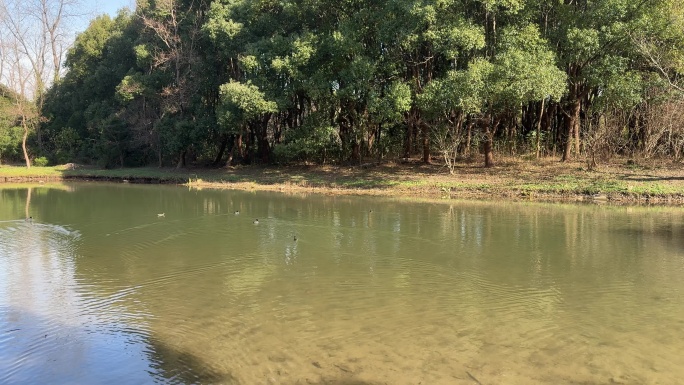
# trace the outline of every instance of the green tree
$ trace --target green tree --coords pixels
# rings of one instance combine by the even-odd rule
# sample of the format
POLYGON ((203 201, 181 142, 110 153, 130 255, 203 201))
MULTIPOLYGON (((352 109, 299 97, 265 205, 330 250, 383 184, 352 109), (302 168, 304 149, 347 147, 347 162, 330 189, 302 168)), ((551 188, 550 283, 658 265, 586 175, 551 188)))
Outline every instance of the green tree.
POLYGON ((19 149, 21 145, 23 129, 19 126, 20 118, 16 112, 15 106, 16 94, 5 86, 0 85, 0 165, 4 161, 17 159, 19 154, 19 149))
MULTIPOLYGON (((271 114, 277 111, 277 107, 275 102, 266 100, 264 93, 260 91, 257 87, 251 84, 244 84, 234 81, 225 84, 220 87, 220 102, 217 110, 218 120, 223 129, 237 136, 237 138, 232 153, 244 157, 242 143, 244 135, 247 131, 247 127, 256 125, 261 126, 261 129, 265 129, 265 124, 269 119, 271 114)), ((262 150, 262 156, 269 157, 268 143, 258 143, 259 148, 262 150)), ((270 159, 263 159, 267 161, 270 159)))

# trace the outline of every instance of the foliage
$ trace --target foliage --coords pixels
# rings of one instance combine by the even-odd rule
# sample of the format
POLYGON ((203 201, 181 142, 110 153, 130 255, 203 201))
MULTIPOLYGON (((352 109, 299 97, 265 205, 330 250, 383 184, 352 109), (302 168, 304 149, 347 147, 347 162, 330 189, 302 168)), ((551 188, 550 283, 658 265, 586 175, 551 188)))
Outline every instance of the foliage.
POLYGON ((37 167, 43 167, 47 166, 49 162, 47 158, 45 157, 38 157, 33 160, 33 164, 37 167))
POLYGON ((217 109, 218 122, 228 130, 234 129, 255 119, 268 113, 276 112, 277 107, 275 102, 266 100, 264 94, 254 84, 244 84, 234 81, 219 86, 219 105, 217 109))
MULTIPOLYGON (((548 152, 563 147, 563 158, 582 153, 645 151, 678 157, 682 150, 658 138, 656 110, 674 111, 683 88, 684 57, 684 6, 676 0, 602 0, 584 1, 494 0, 441 1, 391 0, 343 2, 319 1, 206 0, 176 1, 139 2, 135 12, 97 18, 77 38, 66 59, 67 74, 45 94, 42 128, 46 153, 52 161, 94 162, 109 167, 130 165, 204 163, 295 161, 359 163, 365 158, 410 157, 420 153, 424 162, 431 161, 431 152, 449 153, 449 163, 483 143, 491 151, 493 142, 512 148, 534 141, 548 152), (607 131, 605 123, 619 120, 628 129, 607 131), (606 145, 599 145, 600 138, 612 138, 606 145)), ((15 143, 16 138, 0 130, 0 143, 15 143)))
POLYGON ((326 160, 335 159, 340 150, 340 141, 335 129, 330 126, 308 126, 296 131, 293 135, 280 144, 276 145, 274 152, 276 157, 276 161, 283 163, 288 163, 298 161, 305 161, 310 160, 319 163, 326 163, 326 160))

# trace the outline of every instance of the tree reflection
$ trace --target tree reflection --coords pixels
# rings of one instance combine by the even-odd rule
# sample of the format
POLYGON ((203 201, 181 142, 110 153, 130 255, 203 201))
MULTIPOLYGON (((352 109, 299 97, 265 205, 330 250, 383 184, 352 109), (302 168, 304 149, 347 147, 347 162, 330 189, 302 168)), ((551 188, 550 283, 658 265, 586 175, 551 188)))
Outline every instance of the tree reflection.
POLYGON ((30 186, 27 190, 27 195, 25 207, 25 216, 26 220, 32 219, 32 216, 30 216, 30 208, 32 192, 33 188, 31 187, 30 186))
MULTIPOLYGON (((22 277, 20 269, 66 270, 70 278, 60 281, 54 272, 37 277, 70 287, 78 295, 72 303, 95 306, 78 308, 78 314, 108 318, 108 322, 89 327, 118 329, 124 341, 142 349, 143 364, 160 383, 261 383, 277 370, 290 367, 289 377, 273 377, 285 385, 307 377, 310 383, 341 385, 372 385, 354 378, 352 374, 373 367, 379 378, 404 364, 409 372, 427 361, 419 352, 432 350, 449 362, 476 363, 484 348, 494 356, 514 357, 519 349, 524 357, 554 344, 575 348, 587 345, 585 337, 568 338, 569 334, 616 326, 640 328, 626 323, 637 314, 659 314, 649 303, 656 297, 676 311, 672 293, 680 288, 682 223, 675 213, 617 209, 608 207, 466 202, 416 204, 361 198, 310 196, 305 198, 270 194, 217 191, 193 191, 155 186, 86 185, 72 195, 56 190, 44 196, 40 190, 1 197, 15 218, 32 214, 45 223, 68 223, 83 236, 70 241, 74 246, 41 241, 30 239, 31 245, 9 251, 0 244, 0 254, 18 256, 12 263, 13 284, 40 285, 34 277, 22 277), (348 358, 349 372, 333 365, 348 358), (46 258, 37 265, 21 265, 32 258, 46 258), (331 370, 325 374, 312 360, 331 370), (261 218, 259 227, 252 224, 253 218, 261 218), (396 352, 406 352, 402 357, 391 357, 396 352), (162 221, 155 213, 166 212, 162 221)), ((540 362, 550 369, 564 365, 545 356, 540 362)), ((458 370, 444 365, 439 371, 452 376, 458 370)), ((123 355, 124 348, 106 350, 110 356, 123 355)), ((55 308, 70 306, 61 299, 54 299, 55 308)), ((37 223, 30 228, 49 229, 37 223)))

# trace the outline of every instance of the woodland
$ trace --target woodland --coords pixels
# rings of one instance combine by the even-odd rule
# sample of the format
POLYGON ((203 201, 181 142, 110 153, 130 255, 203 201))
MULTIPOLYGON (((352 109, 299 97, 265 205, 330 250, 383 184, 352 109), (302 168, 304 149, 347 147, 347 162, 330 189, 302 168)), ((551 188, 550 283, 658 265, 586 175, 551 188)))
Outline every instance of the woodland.
POLYGON ((664 159, 681 163, 684 147, 684 1, 669 0, 139 0, 134 10, 122 9, 117 16, 99 15, 73 40, 65 32, 79 5, 68 0, 7 1, 0 7, 0 162, 31 166, 74 162, 108 168, 147 166, 172 167, 220 167, 245 164, 324 164, 357 165, 395 159, 445 163, 452 172, 460 160, 478 158, 486 168, 495 165, 497 156, 555 157, 560 161, 583 158, 591 168, 613 157, 664 159))

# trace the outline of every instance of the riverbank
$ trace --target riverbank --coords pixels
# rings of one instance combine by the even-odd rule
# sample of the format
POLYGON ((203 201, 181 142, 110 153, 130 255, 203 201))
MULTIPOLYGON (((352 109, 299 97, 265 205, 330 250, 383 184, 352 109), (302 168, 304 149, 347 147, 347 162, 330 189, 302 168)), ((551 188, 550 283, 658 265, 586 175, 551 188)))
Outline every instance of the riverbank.
POLYGON ((584 162, 559 163, 556 159, 526 160, 512 158, 501 159, 496 167, 487 169, 482 167, 480 162, 464 162, 457 165, 452 176, 446 167, 439 165, 424 165, 417 162, 373 164, 361 167, 321 166, 299 166, 277 167, 248 166, 217 169, 169 169, 151 168, 99 169, 70 164, 53 167, 33 167, 29 169, 22 167, 0 166, 0 182, 40 182, 70 180, 114 181, 129 183, 159 183, 187 185, 196 188, 215 188, 293 192, 310 192, 345 195, 370 195, 415 198, 459 199, 464 198, 555 201, 594 201, 627 204, 661 204, 684 205, 684 165, 665 162, 639 162, 621 159, 588 171, 584 162))

